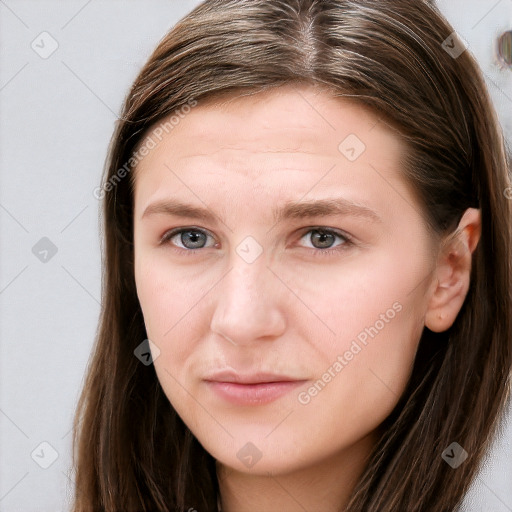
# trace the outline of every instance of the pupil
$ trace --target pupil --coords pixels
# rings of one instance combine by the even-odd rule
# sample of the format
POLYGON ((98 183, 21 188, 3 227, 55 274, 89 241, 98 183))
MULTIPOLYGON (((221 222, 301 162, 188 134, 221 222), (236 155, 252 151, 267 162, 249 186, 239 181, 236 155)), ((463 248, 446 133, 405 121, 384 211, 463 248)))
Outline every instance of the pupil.
POLYGON ((334 241, 334 235, 329 233, 321 232, 323 231, 316 230, 312 236, 313 240, 313 244, 317 243, 321 248, 330 247, 334 241))
POLYGON ((201 247, 201 243, 204 242, 205 235, 203 233, 192 231, 187 231, 182 233, 181 240, 184 246, 188 248, 196 248, 201 247))

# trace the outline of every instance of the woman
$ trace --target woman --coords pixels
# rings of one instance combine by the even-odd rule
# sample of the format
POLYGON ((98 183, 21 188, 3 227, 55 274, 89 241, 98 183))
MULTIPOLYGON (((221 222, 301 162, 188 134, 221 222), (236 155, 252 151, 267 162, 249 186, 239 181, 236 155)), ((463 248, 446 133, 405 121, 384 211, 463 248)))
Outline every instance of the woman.
POLYGON ((94 510, 225 511, 450 511, 459 507, 498 426, 509 392, 511 363, 511 224, 509 163, 502 134, 478 66, 433 4, 423 0, 207 0, 182 20, 158 45, 128 94, 112 141, 100 197, 104 198, 105 262, 102 315, 95 347, 75 420, 76 512, 94 510))

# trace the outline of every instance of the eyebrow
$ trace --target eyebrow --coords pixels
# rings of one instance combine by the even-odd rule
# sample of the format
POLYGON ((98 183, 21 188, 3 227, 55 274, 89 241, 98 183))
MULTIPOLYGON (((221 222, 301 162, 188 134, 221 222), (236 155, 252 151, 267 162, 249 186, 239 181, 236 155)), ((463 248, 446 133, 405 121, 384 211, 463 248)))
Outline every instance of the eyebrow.
MULTIPOLYGON (((365 218, 369 220, 382 223, 382 218, 373 210, 367 206, 350 201, 344 198, 329 198, 325 199, 302 201, 288 201, 280 209, 274 208, 272 211, 274 223, 278 223, 288 219, 301 219, 322 216, 348 216, 365 218)), ((217 223, 218 217, 208 208, 199 207, 176 200, 167 200, 159 201, 149 205, 142 214, 141 219, 154 214, 164 214, 174 216, 191 218, 215 224, 217 223)))

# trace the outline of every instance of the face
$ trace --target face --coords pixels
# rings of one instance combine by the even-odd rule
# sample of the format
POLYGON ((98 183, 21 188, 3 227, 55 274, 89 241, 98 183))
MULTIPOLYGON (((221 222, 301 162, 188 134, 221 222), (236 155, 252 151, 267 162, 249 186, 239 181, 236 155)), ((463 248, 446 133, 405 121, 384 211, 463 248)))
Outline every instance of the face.
POLYGON ((134 216, 135 278, 157 376, 168 399, 198 440, 220 463, 235 470, 260 474, 289 472, 339 456, 375 435, 375 430, 394 408, 408 381, 424 323, 434 246, 412 191, 403 178, 399 160, 406 148, 396 131, 362 107, 308 86, 297 90, 285 87, 220 103, 198 104, 170 130, 158 132, 161 139, 136 168, 134 216))

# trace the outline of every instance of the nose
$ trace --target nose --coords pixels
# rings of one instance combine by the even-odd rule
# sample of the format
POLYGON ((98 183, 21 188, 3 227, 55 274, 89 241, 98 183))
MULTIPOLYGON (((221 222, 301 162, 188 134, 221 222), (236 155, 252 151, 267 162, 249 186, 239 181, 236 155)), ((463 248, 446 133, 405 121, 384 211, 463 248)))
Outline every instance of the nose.
POLYGON ((210 327, 212 331, 226 338, 237 346, 245 345, 260 341, 274 339, 282 335, 286 328, 286 318, 283 310, 286 288, 267 267, 264 258, 259 258, 256 262, 247 263, 234 253, 232 267, 216 288, 215 306, 210 327))

